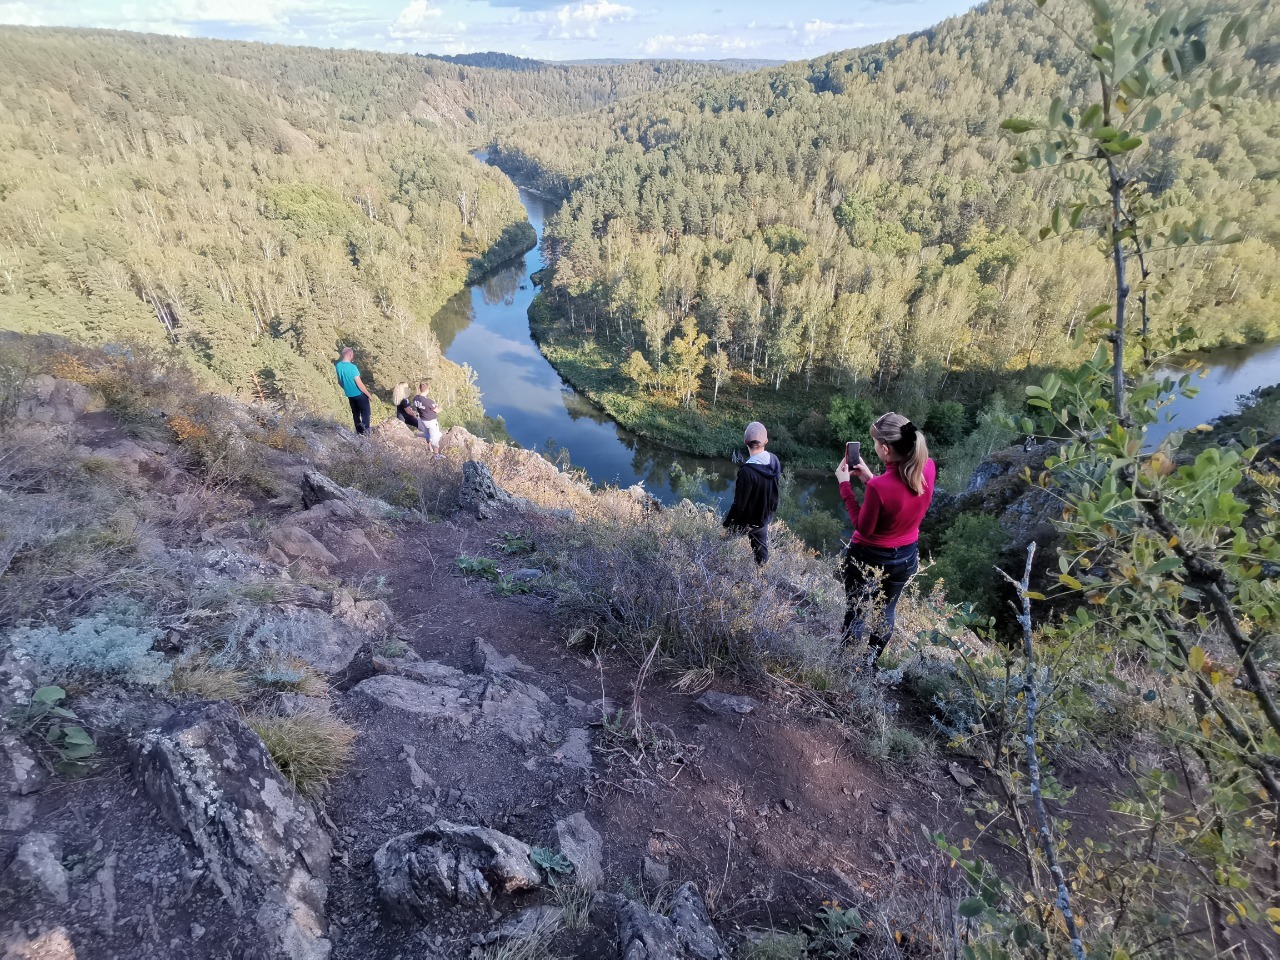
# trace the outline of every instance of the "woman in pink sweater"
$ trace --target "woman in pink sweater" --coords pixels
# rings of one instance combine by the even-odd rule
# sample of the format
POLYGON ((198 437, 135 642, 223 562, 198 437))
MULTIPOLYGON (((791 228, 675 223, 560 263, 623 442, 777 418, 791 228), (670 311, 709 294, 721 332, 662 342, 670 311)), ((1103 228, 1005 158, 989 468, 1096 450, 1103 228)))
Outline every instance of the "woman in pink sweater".
POLYGON ((923 433, 903 415, 886 412, 870 427, 876 453, 886 468, 877 477, 861 458, 856 465, 842 460, 835 473, 854 530, 845 561, 847 608, 844 624, 844 643, 861 643, 865 629, 870 628, 869 644, 875 662, 892 637, 897 602, 904 588, 918 568, 918 529, 932 500, 937 472, 923 433), (861 504, 851 484, 851 476, 866 484, 861 504))

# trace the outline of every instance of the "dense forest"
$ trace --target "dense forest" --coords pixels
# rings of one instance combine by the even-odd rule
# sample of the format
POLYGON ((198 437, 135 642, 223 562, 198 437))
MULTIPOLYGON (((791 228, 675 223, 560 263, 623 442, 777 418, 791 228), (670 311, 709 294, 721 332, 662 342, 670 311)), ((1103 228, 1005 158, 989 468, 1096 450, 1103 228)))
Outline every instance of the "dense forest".
MULTIPOLYGON (((549 231, 547 249, 554 266, 535 319, 551 360, 628 426, 689 446, 719 448, 748 403, 775 412, 800 449, 830 444, 828 399, 836 390, 892 399, 920 418, 945 398, 972 401, 1008 381, 1008 371, 1068 363, 1080 356, 1077 342, 1110 278, 1092 226, 1041 238, 1048 208, 1095 188, 1083 170, 1064 164, 1028 177, 1010 169, 1013 147, 999 124, 1059 96, 1068 109, 1088 92, 1087 59, 1030 3, 999 0, 927 31, 860 50, 626 101, 595 112, 526 124, 499 135, 496 156, 502 167, 569 198, 549 231)), ((1231 221, 1245 238, 1229 248, 1198 247, 1180 273, 1171 270, 1182 249, 1150 251, 1163 337, 1190 323, 1203 344, 1267 338, 1280 332, 1280 114, 1273 96, 1279 79, 1273 5, 1256 10, 1256 42, 1236 57, 1251 77, 1223 112, 1196 110, 1137 154, 1129 176, 1143 183, 1165 221, 1231 221)))
POLYGON ((423 58, 92 31, 2 28, 0 43, 0 324, 12 329, 59 334, 85 342, 121 341, 175 346, 225 388, 339 410, 329 365, 340 342, 354 344, 371 383, 384 392, 400 378, 432 377, 455 420, 479 419, 479 396, 464 371, 442 360, 427 321, 487 251, 519 250, 529 231, 510 181, 467 155, 486 124, 598 106, 626 93, 721 74, 717 67, 657 62, 616 67, 547 67, 519 76, 423 58))

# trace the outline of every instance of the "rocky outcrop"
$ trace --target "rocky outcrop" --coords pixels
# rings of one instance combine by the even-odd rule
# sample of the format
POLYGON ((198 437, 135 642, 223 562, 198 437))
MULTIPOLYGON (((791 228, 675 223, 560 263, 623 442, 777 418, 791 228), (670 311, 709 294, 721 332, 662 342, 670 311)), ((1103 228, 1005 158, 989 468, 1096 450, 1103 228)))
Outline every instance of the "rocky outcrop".
POLYGON ((623 900, 617 904, 619 954, 623 960, 727 960, 729 954, 722 940, 710 922, 703 900, 693 884, 687 882, 676 892, 669 917, 654 913, 635 901, 623 900))
POLYGON ((502 509, 518 506, 519 500, 497 485, 487 466, 477 460, 468 460, 463 463, 463 481, 459 494, 460 503, 463 508, 474 512, 479 519, 489 519, 502 509))
POLYGON ((381 674, 365 680, 353 688, 353 693, 368 697, 384 705, 429 719, 446 720, 466 728, 482 723, 499 730, 521 745, 533 744, 542 734, 546 725, 540 708, 550 702, 545 693, 533 686, 509 677, 468 674, 437 662, 403 658, 374 657, 373 666, 381 674))
POLYGON ((329 504, 329 511, 336 516, 355 515, 371 520, 382 520, 394 515, 397 511, 384 501, 369 496, 354 489, 342 486, 318 471, 310 470, 303 474, 301 485, 303 507, 309 509, 322 504, 329 504), (340 506, 336 509, 332 507, 335 503, 340 506))
POLYGON ((32 377, 24 398, 18 406, 17 418, 41 423, 58 424, 71 423, 87 412, 103 409, 103 403, 100 397, 81 384, 44 374, 32 377))
POLYGON ((707 691, 696 701, 697 705, 708 712, 726 715, 744 715, 753 712, 759 705, 758 701, 748 696, 727 694, 714 691, 707 691))
POLYGON ((325 910, 332 844, 309 806, 282 777, 257 736, 245 725, 231 705, 221 702, 178 709, 162 727, 144 733, 134 745, 134 775, 171 825, 192 841, 209 869, 211 877, 237 915, 250 914, 261 931, 265 955, 293 960, 326 960, 331 946, 325 935, 325 910))
POLYGON ((495 830, 477 826, 459 825, 441 819, 425 829, 400 835, 387 842, 375 853, 374 863, 380 895, 389 909, 401 916, 427 918, 433 913, 438 898, 474 905, 492 899, 495 892, 511 893, 536 887, 541 883, 540 872, 530 859, 531 848, 521 841, 495 830))

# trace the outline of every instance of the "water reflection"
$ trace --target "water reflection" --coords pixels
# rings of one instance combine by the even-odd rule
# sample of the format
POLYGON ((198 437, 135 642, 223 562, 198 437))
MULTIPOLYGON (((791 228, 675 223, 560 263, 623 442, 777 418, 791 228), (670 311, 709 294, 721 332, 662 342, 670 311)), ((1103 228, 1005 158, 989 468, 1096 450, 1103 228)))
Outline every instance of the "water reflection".
POLYGON ((1219 349, 1195 354, 1191 365, 1167 365, 1154 371, 1159 376, 1177 377, 1193 372, 1192 383, 1200 392, 1193 398, 1179 397, 1162 416, 1160 421, 1148 428, 1147 441, 1149 447, 1153 447, 1175 430, 1186 430, 1237 409, 1240 398, 1259 387, 1280 383, 1280 342, 1219 349))

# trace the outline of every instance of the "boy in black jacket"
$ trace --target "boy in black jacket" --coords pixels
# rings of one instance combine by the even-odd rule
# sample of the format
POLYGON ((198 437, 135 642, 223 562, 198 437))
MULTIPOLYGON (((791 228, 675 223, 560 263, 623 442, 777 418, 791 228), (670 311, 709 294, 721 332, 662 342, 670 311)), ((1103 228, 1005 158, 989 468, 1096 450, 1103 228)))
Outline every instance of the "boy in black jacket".
POLYGON ((744 441, 751 456, 739 469, 736 480, 734 501, 724 520, 725 527, 738 532, 745 530, 758 565, 764 565, 769 557, 769 543, 768 526, 778 508, 781 467, 777 457, 765 451, 768 437, 764 424, 753 421, 744 430, 744 441))

